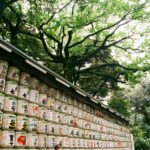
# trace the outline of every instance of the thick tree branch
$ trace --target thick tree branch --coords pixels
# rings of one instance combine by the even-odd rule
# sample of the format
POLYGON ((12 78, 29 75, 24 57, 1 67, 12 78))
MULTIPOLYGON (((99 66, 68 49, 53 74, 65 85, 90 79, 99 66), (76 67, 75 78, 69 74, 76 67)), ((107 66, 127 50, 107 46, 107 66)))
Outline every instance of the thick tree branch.
POLYGON ((94 70, 98 70, 103 68, 112 67, 119 67, 129 71, 135 72, 139 70, 135 68, 128 68, 119 64, 115 63, 110 63, 112 64, 104 64, 93 67, 91 67, 78 71, 77 73, 81 74, 84 73, 94 70))
POLYGON ((69 4, 73 1, 71 1, 69 2, 57 11, 55 12, 53 12, 53 13, 46 22, 42 23, 38 28, 40 29, 44 28, 42 27, 46 25, 54 18, 54 16, 62 11, 69 5, 71 5, 69 4))
POLYGON ((137 52, 142 51, 141 49, 129 47, 123 47, 116 44, 113 46, 115 47, 125 51, 132 50, 135 52, 135 51, 139 51, 137 52))
POLYGON ((16 15, 18 21, 17 22, 15 26, 15 30, 16 28, 16 31, 19 26, 21 22, 21 17, 12 6, 9 6, 10 10, 16 15))
POLYGON ((125 37, 124 37, 118 40, 111 43, 102 47, 105 49, 106 49, 119 43, 120 43, 125 40, 130 38, 132 35, 130 35, 125 37))
MULTIPOLYGON (((76 59, 79 61, 75 61, 74 64, 75 65, 82 64, 86 63, 84 62, 86 61, 90 58, 92 58, 96 56, 101 50, 106 50, 115 45, 116 44, 120 43, 125 40, 129 38, 131 36, 128 36, 124 37, 107 45, 103 46, 104 45, 101 45, 91 52, 88 53, 86 49, 84 54, 83 52, 82 58, 81 56, 76 56, 76 59)), ((89 49, 88 46, 87 49, 89 49)))
POLYGON ((4 16, 3 15, 3 20, 7 23, 11 31, 12 31, 14 27, 12 23, 4 16))
POLYGON ((113 77, 109 75, 103 74, 96 72, 88 72, 88 74, 96 75, 101 77, 105 80, 109 81, 113 80, 113 81, 122 83, 126 83, 126 81, 119 80, 118 78, 113 77))
POLYGON ((101 33, 102 32, 111 28, 114 27, 119 24, 124 20, 126 19, 126 17, 130 14, 128 13, 124 15, 120 20, 113 24, 111 24, 111 25, 101 29, 97 31, 86 36, 81 40, 75 43, 74 43, 67 48, 71 48, 76 46, 80 44, 81 44, 90 37, 101 33))
POLYGON ((68 47, 72 39, 72 37, 73 31, 71 30, 69 31, 68 32, 68 39, 66 44, 64 48, 65 57, 68 59, 69 58, 69 54, 68 47))
POLYGON ((65 27, 63 25, 62 27, 59 35, 61 35, 61 31, 62 33, 61 42, 63 45, 64 41, 64 37, 66 36, 65 31, 65 27))
POLYGON ((78 1, 79 0, 75 0, 74 4, 73 5, 71 13, 73 17, 74 13, 74 12, 76 4, 78 1))
POLYGON ((59 58, 55 55, 54 55, 51 53, 50 52, 44 38, 44 35, 41 31, 40 33, 40 38, 42 42, 43 46, 45 50, 48 55, 49 57, 50 55, 50 58, 54 59, 52 60, 57 60, 59 58))
POLYGON ((73 28, 71 29, 75 28, 79 28, 78 29, 85 27, 89 25, 91 25, 99 21, 101 18, 105 13, 104 11, 103 13, 94 18, 95 19, 90 20, 87 22, 81 25, 71 26, 73 25, 67 24, 68 28, 73 28))
POLYGON ((44 34, 55 42, 59 44, 61 44, 61 42, 49 33, 45 32, 47 31, 42 30, 42 31, 44 34))
POLYGON ((17 34, 18 33, 23 34, 29 36, 34 37, 38 39, 41 39, 39 35, 36 35, 30 32, 21 30, 18 30, 17 34))
POLYGON ((109 34, 105 37, 101 45, 103 47, 104 47, 109 38, 113 36, 120 27, 132 21, 133 20, 129 20, 119 25, 109 34))

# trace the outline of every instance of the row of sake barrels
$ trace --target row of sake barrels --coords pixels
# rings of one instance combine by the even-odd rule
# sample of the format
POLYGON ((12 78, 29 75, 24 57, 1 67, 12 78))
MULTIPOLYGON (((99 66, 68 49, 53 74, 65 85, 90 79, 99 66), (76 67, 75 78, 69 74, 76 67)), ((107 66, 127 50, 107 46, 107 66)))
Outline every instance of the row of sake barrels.
MULTIPOLYGON (((6 61, 0 60, 0 91, 3 92, 5 91, 6 94, 16 96, 23 99, 29 99, 29 101, 36 103, 38 103, 42 105, 46 105, 46 104, 50 105, 50 103, 52 104, 51 108, 55 109, 55 108, 59 110, 63 104, 60 104, 62 103, 58 101, 59 104, 55 103, 55 98, 52 102, 48 102, 47 93, 49 97, 50 96, 56 98, 60 100, 63 100, 75 106, 79 106, 81 109, 83 104, 83 110, 85 110, 88 112, 94 112, 94 109, 93 109, 85 104, 80 103, 75 99, 71 99, 67 96, 61 92, 52 88, 47 89, 48 86, 44 83, 43 82, 39 83, 39 80, 35 78, 30 76, 31 75, 25 72, 21 72, 18 68, 14 66, 9 66, 8 68, 8 64, 6 61), (7 78, 6 89, 5 87, 5 77, 7 77, 7 78), (19 82, 19 86, 18 88, 18 84, 19 82), (43 94, 38 94, 41 93, 43 94), (59 107, 54 107, 57 106, 59 107), (29 89, 30 87, 30 91, 29 89)), ((120 130, 126 130, 119 126, 117 126, 107 121, 103 121, 104 126, 105 125, 109 125, 109 126, 118 128, 120 130)), ((72 113, 73 116, 74 114, 75 116, 76 112, 80 112, 78 110, 74 108, 69 110, 74 110, 72 113)), ((90 118, 94 118, 92 117, 87 117, 90 118)), ((68 108, 71 107, 70 105, 68 108)), ((84 115, 87 116, 89 115, 84 115)))
POLYGON ((16 146, 17 147, 28 147, 32 148, 36 147, 47 148, 53 147, 57 144, 61 144, 63 148, 64 147, 68 147, 81 148, 79 147, 92 148, 96 147, 99 148, 122 148, 120 147, 124 148, 131 147, 131 143, 123 142, 113 142, 107 141, 93 140, 74 138, 62 137, 58 136, 54 136, 50 135, 48 136, 44 134, 39 134, 22 132, 6 131, 1 131, 0 134, 1 139, 0 144, 1 147, 12 147, 16 146))
MULTIPOLYGON (((129 140, 131 138, 120 136, 122 135, 116 136, 112 135, 110 138, 109 134, 103 134, 101 133, 103 128, 102 127, 98 129, 94 130, 86 130, 86 125, 84 120, 82 120, 82 124, 84 124, 84 128, 78 128, 76 117, 74 121, 72 116, 66 116, 66 124, 65 121, 63 126, 62 121, 60 125, 60 120, 62 119, 58 112, 58 114, 52 113, 55 114, 55 118, 51 117, 51 120, 56 120, 56 122, 49 122, 45 120, 40 120, 36 118, 32 117, 20 116, 21 115, 17 116, 15 114, 5 113, 0 112, 0 118, 1 122, 0 123, 0 127, 2 127, 2 129, 11 129, 22 130, 31 131, 48 134, 64 135, 80 137, 91 138, 96 138, 100 139, 100 134, 105 136, 103 136, 106 140, 108 139, 112 139, 116 140, 117 138, 119 142, 123 137, 125 140, 129 140), (71 126, 66 125, 68 121, 69 120, 71 126), (99 130, 99 132, 96 131, 99 130), (57 120, 56 118, 57 115, 57 120)), ((43 114, 39 114, 42 115, 43 117, 43 114)), ((95 128, 95 126, 92 127, 95 128)), ((64 118, 63 120, 65 120, 64 118)))
MULTIPOLYGON (((94 130, 101 132, 103 132, 103 130, 104 126, 103 126, 86 121, 81 119, 77 119, 77 118, 70 115, 69 116, 65 114, 53 111, 43 107, 39 107, 37 104, 31 103, 26 102, 28 101, 20 100, 21 99, 17 100, 16 98, 12 97, 7 97, 6 95, 4 103, 4 108, 3 106, 4 111, 11 112, 16 112, 19 114, 29 115, 30 116, 37 117, 40 119, 44 119, 48 121, 53 121, 57 123, 64 124, 72 125, 77 127, 94 130)), ((109 129, 108 132, 111 134, 118 134, 121 136, 126 136, 126 133, 122 132, 116 130, 115 132, 110 132, 113 131, 111 128, 108 128, 109 129)), ((1 101, 1 107, 3 104, 4 97, 1 93, 0 97, 1 101)), ((105 127, 104 133, 106 129, 107 130, 107 128, 106 128, 105 127)))
POLYGON ((118 136, 114 135, 107 134, 105 133, 101 133, 101 140, 110 141, 115 141, 126 142, 130 142, 131 140, 131 135, 129 138, 125 137, 118 136))
MULTIPOLYGON (((9 94, 14 94, 12 95, 17 96, 18 88, 17 86, 18 84, 22 86, 22 90, 27 91, 28 91, 29 87, 30 89, 34 89, 36 90, 40 93, 47 94, 49 96, 55 97, 58 98, 61 94, 61 99, 59 100, 65 100, 63 101, 69 100, 67 101, 71 103, 69 104, 72 104, 72 100, 68 99, 69 98, 61 93, 60 95, 60 91, 56 90, 52 89, 54 88, 49 87, 44 83, 39 81, 37 78, 30 76, 30 74, 25 72, 23 72, 18 68, 14 66, 9 66, 7 61, 1 60, 0 61, 0 92, 4 92, 6 79, 9 81, 6 85, 8 87, 5 89, 12 88, 13 90, 13 92, 12 93, 8 93, 9 89, 8 92, 6 89, 6 93, 9 94), (9 84, 9 88, 8 86, 9 84)), ((24 98, 27 99, 27 97, 24 98)))
MULTIPOLYGON (((13 80, 19 81, 19 69, 13 66, 11 66, 8 72, 7 78, 13 80)), ((21 91, 17 93, 19 93, 19 97, 24 98, 28 98, 28 87, 24 86, 20 86, 19 91, 21 91)), ((38 93, 39 95, 38 91, 34 90, 31 90, 29 95, 31 95, 29 99, 33 100, 33 102, 35 102, 39 100, 38 96, 39 97, 38 93)), ((20 76, 22 76, 20 82, 22 85, 26 85, 24 83, 28 81, 25 79, 28 79, 30 75, 26 73, 22 73, 24 74, 20 76)), ((46 104, 47 98, 48 97, 44 94, 41 94, 40 96, 40 100, 41 104, 46 104)), ((8 93, 6 92, 6 94, 13 94, 16 93, 13 91, 17 91, 15 89, 17 89, 15 85, 14 87, 14 89, 11 89, 9 90, 9 88, 6 88, 7 89, 6 91, 8 91, 8 93), (10 93, 9 92, 9 91, 11 91, 10 93)), ((32 86, 37 85, 38 81, 39 80, 37 80, 34 78, 33 78, 30 83, 32 83, 30 87, 34 89, 34 87, 32 86)), ((9 85, 14 81, 10 81, 8 83, 10 82, 10 84, 9 83, 8 86, 9 87, 12 87, 9 85)), ((53 105, 55 101, 56 100, 53 100, 52 105, 53 107, 53 105)), ((60 108, 61 104, 57 106, 59 107, 57 108, 60 108)), ((75 112, 81 112, 79 111, 72 111, 75 112)), ((13 107, 10 108, 14 109, 14 105, 13 107)), ((43 87, 44 87, 44 85, 40 86, 43 87)), ((44 88, 39 88, 42 89, 46 89, 44 88)), ((75 113, 70 113, 73 114, 77 114, 75 113)), ((92 117, 87 117, 90 118, 94 118, 92 117)), ((1 72, 5 72, 7 71, 3 71, 1 72)), ((72 110, 76 109, 74 108, 75 109, 70 109, 72 110)), ((84 115, 87 116, 89 115, 84 115)), ((105 120, 104 123, 105 125, 105 120)), ((5 68, 7 68, 6 66, 5 68)), ((15 81, 14 83, 15 84, 15 81)))
POLYGON ((17 116, 10 114, 3 114, 3 119, 1 119, 0 120, 2 120, 2 129, 5 130, 14 130, 23 131, 34 132, 48 134, 60 135, 64 136, 64 135, 72 137, 90 138, 91 139, 100 139, 100 133, 92 131, 86 130, 81 129, 65 125, 55 124, 56 123, 47 122, 43 120, 38 120, 35 118, 29 118, 22 116, 17 116))
POLYGON ((5 111, 11 112, 11 109, 14 113, 17 110, 18 115, 19 114, 24 114, 35 117, 39 117, 39 119, 44 119, 50 121, 56 122, 56 123, 72 125, 77 127, 89 129, 94 130, 101 132, 103 132, 107 131, 107 133, 121 135, 119 136, 124 136, 128 135, 126 133, 111 129, 104 126, 100 125, 85 121, 86 120, 79 119, 70 115, 65 115, 62 113, 56 112, 52 110, 49 110, 43 107, 38 107, 38 105, 36 104, 29 103, 23 100, 18 100, 18 109, 16 109, 16 108, 17 100, 13 97, 6 97, 6 106, 4 108, 5 111))

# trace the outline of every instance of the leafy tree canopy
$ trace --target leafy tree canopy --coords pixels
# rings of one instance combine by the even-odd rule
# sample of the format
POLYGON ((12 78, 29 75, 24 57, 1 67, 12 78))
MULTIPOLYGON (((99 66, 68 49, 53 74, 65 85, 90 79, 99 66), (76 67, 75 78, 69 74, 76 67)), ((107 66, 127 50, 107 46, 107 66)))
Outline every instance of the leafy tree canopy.
POLYGON ((136 69, 130 68, 120 64, 116 59, 112 57, 112 50, 123 50, 121 51, 135 50, 132 46, 133 42, 132 38, 134 34, 138 34, 135 27, 138 22, 146 22, 149 15, 146 8, 148 4, 146 0, 144 2, 137 0, 113 0, 109 1, 105 0, 41 0, 36 1, 34 0, 6 1, 0 1, 3 6, 3 10, 1 12, 0 32, 3 39, 9 40, 13 44, 18 47, 38 61, 40 61, 45 65, 62 75, 74 84, 85 90, 94 96, 106 96, 109 90, 117 89, 117 82, 125 83, 128 78, 128 72, 138 71, 136 69))
MULTIPOLYGON (((126 113, 127 112, 130 111, 131 129, 132 134, 133 132, 135 143, 135 148, 138 150, 145 150, 150 149, 150 74, 147 74, 147 76, 142 78, 140 76, 140 80, 142 80, 137 84, 135 84, 135 82, 132 82, 131 87, 127 88, 127 86, 124 90, 118 91, 117 91, 115 95, 117 95, 116 99, 115 100, 113 99, 110 101, 109 106, 111 106, 118 111, 123 112, 125 112, 121 110, 125 108, 126 113), (124 101, 130 103, 130 105, 126 107, 122 105, 124 105, 124 101), (133 83, 134 83, 134 87, 133 88, 133 83)), ((131 77, 130 80, 132 79, 131 77)))

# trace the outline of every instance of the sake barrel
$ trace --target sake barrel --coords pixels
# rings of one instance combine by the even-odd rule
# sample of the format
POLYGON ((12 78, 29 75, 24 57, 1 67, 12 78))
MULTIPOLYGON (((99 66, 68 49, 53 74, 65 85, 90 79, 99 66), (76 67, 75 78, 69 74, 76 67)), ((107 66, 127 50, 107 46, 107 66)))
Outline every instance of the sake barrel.
POLYGON ((69 99, 69 96, 64 93, 62 94, 63 96, 62 100, 63 98, 63 102, 68 103, 69 99))
POLYGON ((0 111, 0 129, 2 127, 2 123, 3 113, 4 112, 0 111))
POLYGON ((46 148, 47 138, 48 137, 44 134, 39 134, 38 137, 38 143, 39 141, 38 146, 40 148, 46 148))
POLYGON ((55 111, 56 107, 56 102, 54 98, 50 97, 48 97, 49 107, 50 108, 54 109, 55 111))
POLYGON ((27 136, 27 146, 30 147, 34 147, 32 148, 38 147, 38 135, 34 133, 28 133, 27 136))
POLYGON ((47 121, 41 120, 39 120, 38 123, 38 133, 45 133, 45 135, 48 131, 48 125, 47 121))
POLYGON ((17 101, 15 97, 12 97, 6 96, 4 100, 4 110, 10 112, 14 112, 15 113, 17 109, 17 101))
POLYGON ((61 113, 57 112, 53 113, 55 114, 55 120, 53 120, 57 123, 61 123, 61 113))
POLYGON ((58 100, 60 100, 61 95, 61 91, 60 90, 56 90, 55 94, 55 98, 58 100))
POLYGON ((73 105, 73 98, 71 97, 68 98, 68 103, 69 105, 73 105))
POLYGON ((28 104, 30 104, 26 101, 21 99, 18 100, 17 108, 17 112, 18 114, 27 115, 28 113, 28 104))
POLYGON ((0 77, 6 77, 8 68, 8 62, 0 59, 0 77))
POLYGON ((18 82, 19 80, 19 76, 20 72, 19 68, 18 68, 14 66, 9 66, 8 70, 7 77, 9 80, 14 80, 18 82))
POLYGON ((71 148, 73 148, 74 147, 73 142, 73 138, 71 137, 69 141, 69 145, 67 145, 71 148))
POLYGON ((25 72, 21 72, 20 77, 20 82, 19 80, 20 85, 28 86, 29 84, 30 74, 25 72))
POLYGON ((25 147, 27 144, 27 133, 25 132, 16 132, 16 137, 15 146, 20 147, 25 147))
POLYGON ((5 90, 5 94, 13 96, 17 96, 18 92, 18 83, 14 81, 7 81, 6 83, 5 90))
POLYGON ((48 88, 46 84, 42 82, 40 82, 39 87, 39 92, 45 94, 47 93, 47 90, 48 88))
POLYGON ((38 103, 39 96, 39 92, 36 90, 33 89, 29 90, 29 101, 31 102, 38 103))
POLYGON ((69 105, 65 103, 62 103, 61 106, 61 111, 64 113, 68 113, 68 109, 69 105))
POLYGON ((63 134, 62 131, 62 126, 58 124, 55 124, 55 130, 54 134, 57 135, 62 135, 63 134))
POLYGON ((28 114, 28 115, 36 117, 38 117, 39 111, 39 106, 37 104, 29 103, 27 108, 28 114))
POLYGON ((66 149, 66 147, 70 147, 68 146, 69 138, 70 137, 65 136, 64 138, 63 136, 62 143, 62 147, 66 149))
POLYGON ((78 144, 77 141, 78 143, 77 138, 72 138, 72 143, 74 148, 75 146, 77 149, 78 144))
POLYGON ((39 107, 39 115, 38 115, 40 119, 42 119, 47 120, 48 116, 47 115, 47 110, 48 112, 47 108, 43 107, 39 107))
POLYGON ((56 146, 57 144, 62 145, 62 139, 63 141, 62 137, 58 136, 56 136, 55 141, 56 146))
POLYGON ((4 113, 3 115, 2 128, 5 129, 15 129, 16 127, 16 115, 10 114, 8 114, 4 113))
POLYGON ((78 106, 81 110, 83 105, 81 102, 78 102, 78 106))
POLYGON ((0 144, 1 147, 11 147, 15 146, 15 132, 13 131, 0 131, 1 136, 0 137, 1 137, 0 144))
POLYGON ((61 112, 62 110, 62 102, 59 100, 57 100, 55 104, 56 104, 55 109, 56 107, 56 110, 61 112))
POLYGON ((38 126, 38 119, 34 118, 29 118, 28 121, 28 130, 31 131, 37 132, 38 126))
POLYGON ((73 137, 74 135, 74 127, 69 126, 68 129, 68 136, 73 137))
POLYGON ((17 116, 16 130, 20 130, 27 131, 28 129, 28 118, 24 116, 17 116))
POLYGON ((49 148, 56 146, 55 145, 55 136, 47 136, 47 140, 46 147, 49 148))
POLYGON ((47 95, 45 94, 39 94, 39 98, 38 101, 40 105, 42 105, 47 106, 48 100, 47 95))
POLYGON ((75 137, 79 137, 79 128, 74 128, 74 135, 75 137))
POLYGON ((71 115, 72 110, 73 106, 69 105, 67 107, 67 114, 71 115))
POLYGON ((0 110, 2 110, 4 106, 4 96, 1 92, 0 94, 0 110))
POLYGON ((22 86, 22 85, 18 87, 18 97, 22 99, 28 99, 29 97, 29 88, 26 86, 22 86))
POLYGON ((68 126, 66 125, 61 125, 61 129, 60 132, 61 130, 60 135, 62 135, 67 136, 68 134, 68 126))
POLYGON ((48 87, 48 89, 47 93, 48 97, 53 97, 54 99, 55 96, 55 92, 57 91, 53 88, 51 87, 48 87))
POLYGON ((55 128, 56 130, 55 124, 51 122, 48 122, 47 125, 47 133, 50 134, 54 134, 55 132, 55 128))
POLYGON ((0 92, 4 92, 5 86, 5 80, 6 82, 5 78, 0 77, 0 92))
POLYGON ((39 80, 38 79, 34 77, 30 77, 29 82, 29 87, 32 89, 38 89, 39 87, 39 80))
POLYGON ((46 111, 47 115, 46 113, 47 119, 49 121, 53 121, 54 123, 55 119, 55 111, 53 110, 48 110, 46 111))
POLYGON ((68 124, 68 115, 63 115, 62 125, 63 124, 68 124))

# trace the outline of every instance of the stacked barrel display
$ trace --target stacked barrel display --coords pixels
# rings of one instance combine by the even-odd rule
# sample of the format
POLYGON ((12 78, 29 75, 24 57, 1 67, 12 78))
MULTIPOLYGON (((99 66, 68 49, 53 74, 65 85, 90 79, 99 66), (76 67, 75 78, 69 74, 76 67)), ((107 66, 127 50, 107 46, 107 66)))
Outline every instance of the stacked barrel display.
POLYGON ((117 124, 100 117, 101 112, 91 107, 86 104, 82 103, 76 99, 58 90, 48 86, 44 83, 36 78, 14 66, 3 60, 0 60, 0 149, 30 149, 34 150, 39 149, 46 149, 51 150, 57 144, 61 144, 63 148, 68 150, 75 149, 79 149, 83 150, 87 149, 91 149, 116 150, 132 150, 131 138, 130 134, 127 128, 123 126, 117 124))

